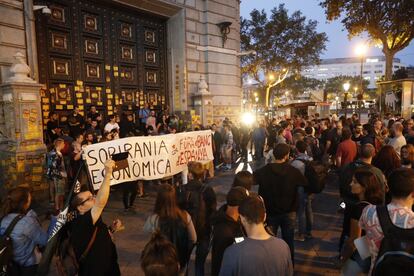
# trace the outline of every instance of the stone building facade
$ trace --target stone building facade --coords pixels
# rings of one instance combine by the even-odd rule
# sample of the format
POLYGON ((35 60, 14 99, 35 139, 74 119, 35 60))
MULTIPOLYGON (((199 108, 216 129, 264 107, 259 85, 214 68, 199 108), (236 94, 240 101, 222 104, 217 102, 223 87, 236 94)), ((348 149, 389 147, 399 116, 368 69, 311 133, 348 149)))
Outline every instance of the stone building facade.
MULTIPOLYGON (((174 112, 197 111, 205 125, 221 121, 224 117, 237 118, 241 109, 240 44, 239 0, 153 0, 149 1, 135 0, 108 0, 104 1, 84 0, 83 3, 99 4, 104 3, 109 7, 140 12, 148 17, 154 16, 165 21, 165 92, 166 102, 174 112), (203 93, 198 93, 201 86, 203 93)), ((42 60, 39 54, 38 28, 36 19, 53 15, 50 5, 45 8, 35 6, 52 3, 76 5, 82 1, 66 0, 46 1, 24 0, 0 0, 0 160, 0 183, 2 188, 26 183, 38 190, 46 188, 42 178, 43 172, 41 168, 44 164, 43 128, 46 121, 40 89, 49 89, 41 76, 42 60), (25 74, 24 68, 17 73, 10 69, 14 63, 20 69, 24 67, 23 62, 30 67, 29 77, 33 80, 15 77, 19 74, 25 74)), ((78 81, 82 83, 83 79, 79 77, 78 81)))

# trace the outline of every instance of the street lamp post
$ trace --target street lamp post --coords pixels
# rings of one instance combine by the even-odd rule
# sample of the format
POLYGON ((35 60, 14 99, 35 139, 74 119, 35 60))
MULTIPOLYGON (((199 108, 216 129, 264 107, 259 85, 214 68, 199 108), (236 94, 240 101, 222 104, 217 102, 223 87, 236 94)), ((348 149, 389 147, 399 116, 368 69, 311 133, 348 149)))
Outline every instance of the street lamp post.
POLYGON ((364 58, 368 49, 366 44, 364 43, 360 43, 355 49, 355 51, 356 55, 360 57, 360 92, 358 96, 357 94, 357 100, 359 116, 360 116, 361 113, 360 108, 360 100, 362 100, 363 96, 363 68, 364 58))
POLYGON ((245 99, 243 99, 243 112, 245 112, 245 107, 247 100, 245 99))
POLYGON ((339 97, 337 96, 335 97, 336 105, 336 112, 339 118, 338 105, 339 97))
POLYGON ((347 101, 348 91, 350 87, 350 83, 348 82, 347 82, 343 84, 343 88, 345 92, 344 95, 345 111, 345 120, 347 117, 347 108, 348 106, 347 101))

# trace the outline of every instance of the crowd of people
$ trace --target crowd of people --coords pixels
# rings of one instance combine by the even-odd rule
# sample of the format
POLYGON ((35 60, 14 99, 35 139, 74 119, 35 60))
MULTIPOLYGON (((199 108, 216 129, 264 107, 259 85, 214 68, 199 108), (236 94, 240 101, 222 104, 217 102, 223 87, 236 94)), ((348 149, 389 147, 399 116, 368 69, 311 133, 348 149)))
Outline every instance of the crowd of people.
MULTIPOLYGON (((374 114, 363 125, 355 113, 349 118, 333 115, 328 118, 321 118, 316 114, 312 116, 266 119, 252 127, 242 123, 239 127, 226 118, 221 125, 211 125, 215 170, 230 171, 238 160, 248 161, 250 151, 257 165, 254 172, 242 171, 235 174, 232 186, 226 195, 226 202, 220 207, 214 187, 214 177, 207 181, 206 165, 196 162, 188 163, 188 175, 175 181, 160 181, 156 186, 157 193, 153 210, 146 220, 143 230, 151 236, 141 255, 141 267, 146 275, 184 275, 188 270, 191 254, 195 255, 194 275, 204 275, 207 256, 211 252, 211 275, 294 275, 295 241, 304 242, 314 238, 312 202, 329 179, 337 179, 341 203, 338 211, 344 214, 337 256, 332 256, 333 264, 345 275, 385 275, 384 271, 401 275, 410 275, 414 261, 410 259, 410 246, 400 249, 397 263, 385 253, 395 245, 395 232, 404 244, 413 244, 412 234, 402 233, 403 229, 414 228, 414 120, 388 114, 382 118, 374 114), (362 237, 369 255, 365 257, 357 247, 362 237), (386 247, 383 240, 393 240, 386 247), (393 232, 387 228, 399 228, 393 232)), ((53 124, 54 113, 47 133, 54 148, 49 153, 48 170, 55 209, 59 212, 63 207, 63 199, 67 190, 66 179, 74 175, 80 166, 82 145, 133 135, 159 135, 179 131, 177 118, 166 113, 159 114, 144 108, 134 115, 126 115, 125 121, 111 115, 102 130, 101 115, 92 107, 85 121, 74 110, 73 118, 69 118, 68 133, 53 124), (65 153, 68 137, 72 135, 74 140, 69 143, 69 154, 65 153), (69 156, 69 162, 65 162, 65 156, 69 156)), ((124 227, 119 220, 114 220, 109 228, 101 217, 110 193, 110 176, 115 163, 109 159, 105 165, 105 178, 96 195, 84 184, 71 201, 71 207, 78 215, 69 223, 70 243, 74 249, 80 275, 119 275, 120 271, 112 235, 124 227)), ((13 263, 21 271, 19 275, 32 275, 38 261, 35 257, 38 248, 45 245, 47 233, 41 229, 34 212, 29 209, 31 198, 29 189, 17 188, 9 192, 5 217, 1 220, 0 234, 4 234, 13 221, 17 224, 11 233, 14 249, 13 263), (31 225, 23 228, 23 223, 31 225)), ((139 189, 136 183, 125 183, 124 201, 125 209, 132 208, 139 189)))

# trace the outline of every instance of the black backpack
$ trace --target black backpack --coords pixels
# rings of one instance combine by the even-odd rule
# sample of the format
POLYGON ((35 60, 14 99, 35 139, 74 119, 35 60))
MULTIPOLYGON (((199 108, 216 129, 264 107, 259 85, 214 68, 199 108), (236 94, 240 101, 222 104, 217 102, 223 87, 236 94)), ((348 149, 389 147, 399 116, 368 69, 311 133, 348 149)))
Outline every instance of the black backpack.
POLYGON ((206 222, 206 208, 203 194, 208 186, 205 183, 197 190, 190 190, 187 185, 181 185, 178 193, 179 195, 179 204, 180 208, 181 208, 189 213, 192 219, 198 237, 200 237, 204 229, 206 222))
POLYGON ((176 250, 179 260, 181 268, 185 268, 189 260, 191 254, 192 246, 189 241, 189 236, 186 223, 179 218, 177 219, 167 219, 159 220, 159 228, 161 233, 175 246, 176 250))
POLYGON ((10 236, 15 226, 20 219, 24 217, 24 215, 19 214, 13 219, 5 231, 3 235, 0 236, 0 275, 8 275, 10 268, 12 264, 13 256, 13 247, 12 240, 10 236))
POLYGON ((401 276, 406 275, 413 275, 414 267, 414 228, 410 229, 405 229, 395 226, 392 222, 389 216, 387 206, 376 206, 377 213, 382 230, 384 234, 384 238, 382 239, 379 252, 372 275, 376 276, 395 275, 401 276))
POLYGON ((327 167, 320 162, 318 161, 311 161, 300 159, 294 159, 303 162, 305 165, 305 176, 308 181, 308 185, 309 186, 305 187, 305 191, 309 193, 321 193, 323 190, 325 186, 326 179, 327 173, 327 167))

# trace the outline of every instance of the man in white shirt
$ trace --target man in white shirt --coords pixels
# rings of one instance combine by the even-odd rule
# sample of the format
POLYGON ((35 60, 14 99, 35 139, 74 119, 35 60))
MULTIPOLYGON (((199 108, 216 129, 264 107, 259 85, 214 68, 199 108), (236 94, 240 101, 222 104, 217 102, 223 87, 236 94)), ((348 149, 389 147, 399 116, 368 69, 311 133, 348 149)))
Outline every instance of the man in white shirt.
POLYGON ((401 146, 402 148, 405 144, 406 146, 406 140, 404 136, 403 135, 403 129, 404 129, 403 125, 399 122, 395 122, 392 126, 392 131, 394 135, 394 138, 390 139, 389 143, 388 144, 392 146, 396 152, 398 156, 400 156, 401 146))
POLYGON ((120 130, 119 129, 120 127, 119 126, 117 122, 116 124, 116 119, 115 115, 110 115, 109 118, 109 122, 105 125, 104 130, 104 132, 110 132, 114 129, 120 130))

